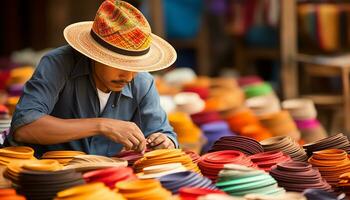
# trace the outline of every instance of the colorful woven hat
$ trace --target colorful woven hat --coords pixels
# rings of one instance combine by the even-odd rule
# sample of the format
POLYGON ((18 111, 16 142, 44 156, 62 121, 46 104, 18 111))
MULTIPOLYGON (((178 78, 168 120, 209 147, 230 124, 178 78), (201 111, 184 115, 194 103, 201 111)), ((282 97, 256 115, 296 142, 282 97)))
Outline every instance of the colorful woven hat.
POLYGON ((94 21, 80 22, 72 24, 66 27, 64 31, 64 36, 67 42, 75 49, 86 56, 92 59, 108 66, 124 70, 137 72, 148 71, 154 71, 163 69, 173 64, 176 59, 176 53, 173 47, 163 39, 151 33, 151 29, 149 24, 141 12, 127 2, 116 0, 105 0, 101 5, 98 10, 94 21))

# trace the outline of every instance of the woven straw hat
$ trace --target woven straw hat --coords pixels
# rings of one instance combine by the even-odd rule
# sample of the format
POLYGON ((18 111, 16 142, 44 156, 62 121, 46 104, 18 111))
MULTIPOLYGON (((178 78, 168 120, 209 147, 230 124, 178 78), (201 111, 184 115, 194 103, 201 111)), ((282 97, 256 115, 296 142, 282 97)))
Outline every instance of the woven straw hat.
POLYGON ((64 36, 67 42, 75 49, 86 56, 92 59, 108 66, 124 70, 136 72, 151 71, 161 70, 168 67, 174 63, 176 59, 176 52, 171 45, 161 38, 151 33, 151 29, 149 24, 141 12, 127 2, 116 0, 105 0, 98 9, 96 16, 93 22, 91 21, 75 23, 68 26, 64 29, 64 36))

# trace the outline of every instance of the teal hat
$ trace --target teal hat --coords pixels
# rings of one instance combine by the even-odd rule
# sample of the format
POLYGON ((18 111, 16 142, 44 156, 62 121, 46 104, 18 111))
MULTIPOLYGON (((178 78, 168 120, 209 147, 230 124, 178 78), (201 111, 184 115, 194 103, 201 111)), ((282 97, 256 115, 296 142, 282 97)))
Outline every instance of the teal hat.
POLYGON ((274 178, 264 171, 253 168, 243 166, 233 165, 225 165, 224 169, 220 171, 216 186, 223 191, 232 196, 243 196, 249 194, 262 194, 266 195, 285 194, 285 189, 278 187, 276 180, 274 178))

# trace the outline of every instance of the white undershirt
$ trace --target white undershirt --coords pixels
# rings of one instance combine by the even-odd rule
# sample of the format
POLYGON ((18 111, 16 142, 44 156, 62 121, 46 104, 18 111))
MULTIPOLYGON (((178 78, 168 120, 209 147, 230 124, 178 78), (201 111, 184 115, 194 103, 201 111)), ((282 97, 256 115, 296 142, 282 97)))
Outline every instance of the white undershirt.
POLYGON ((100 113, 102 113, 106 106, 108 100, 111 93, 112 92, 106 93, 102 91, 97 88, 98 98, 99 96, 100 108, 100 113))

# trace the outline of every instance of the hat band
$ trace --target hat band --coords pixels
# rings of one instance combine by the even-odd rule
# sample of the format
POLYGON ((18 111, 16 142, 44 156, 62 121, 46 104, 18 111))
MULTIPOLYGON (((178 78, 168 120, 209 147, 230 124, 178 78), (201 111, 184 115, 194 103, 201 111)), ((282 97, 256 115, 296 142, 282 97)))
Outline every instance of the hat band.
POLYGON ((138 51, 130 51, 116 47, 110 44, 103 40, 92 30, 91 29, 90 34, 95 41, 101 45, 109 50, 110 50, 116 53, 128 56, 141 56, 147 54, 149 52, 150 48, 144 49, 146 50, 138 51))

